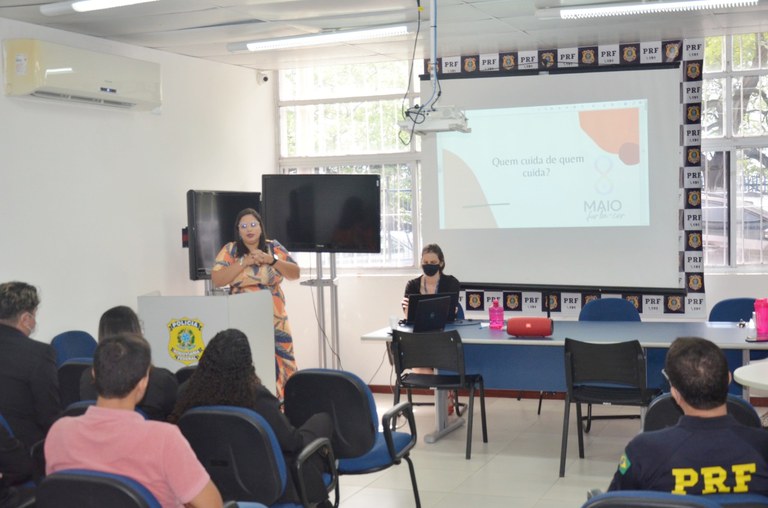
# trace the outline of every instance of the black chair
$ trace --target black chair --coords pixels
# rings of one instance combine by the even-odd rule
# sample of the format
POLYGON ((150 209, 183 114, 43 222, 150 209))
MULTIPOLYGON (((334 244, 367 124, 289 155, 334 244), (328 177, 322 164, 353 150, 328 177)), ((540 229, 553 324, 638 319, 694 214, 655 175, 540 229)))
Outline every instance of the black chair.
POLYGON ((338 476, 335 464, 335 458, 329 440, 324 438, 315 439, 300 452, 292 471, 288 471, 280 446, 269 424, 257 412, 245 408, 229 406, 204 406, 190 409, 182 415, 178 422, 178 426, 192 447, 198 459, 208 472, 224 499, 240 502, 258 502, 272 507, 283 495, 288 484, 288 473, 293 475, 302 504, 280 503, 281 508, 302 506, 308 508, 312 506, 305 493, 302 473, 304 464, 312 456, 318 453, 329 473, 325 479, 328 491, 336 488, 338 476))
POLYGON ((645 354, 638 340, 614 343, 589 343, 566 338, 564 347, 566 390, 559 476, 564 477, 566 457, 571 403, 576 403, 579 457, 584 459, 583 432, 590 430, 584 428, 583 422, 590 424, 593 419, 638 418, 638 415, 620 415, 582 416, 581 404, 610 404, 642 407, 641 411, 649 405, 653 398, 659 394, 660 390, 646 387, 646 363, 645 354))
POLYGON ((197 367, 197 364, 185 366, 179 369, 175 372, 175 376, 178 383, 180 385, 187 381, 195 371, 197 367))
MULTIPOLYGON (((340 475, 354 475, 372 473, 406 461, 408 465, 416 506, 421 507, 414 467, 409 455, 417 440, 415 423, 410 402, 403 402, 388 410, 379 421, 375 401, 369 387, 357 376, 349 372, 325 369, 307 369, 298 371, 289 378, 285 387, 285 414, 294 426, 300 426, 316 413, 325 412, 332 417, 334 425, 333 449, 338 460, 338 471, 340 475), (406 418, 410 433, 393 431, 392 426, 396 418, 401 415, 406 418)), ((334 505, 339 505, 338 489, 334 505)))
POLYGON ((751 319, 754 308, 755 298, 734 298, 722 300, 716 303, 710 311, 708 321, 713 322, 737 322, 742 321, 747 322, 751 319))
POLYGON ((83 415, 87 411, 88 407, 96 404, 96 400, 81 400, 69 404, 65 408, 61 416, 70 416, 74 417, 83 415))
MULTIPOLYGON (((582 307, 578 317, 578 321, 621 321, 636 322, 641 321, 640 315, 635 305, 629 301, 622 298, 600 298, 589 302, 582 307)), ((542 390, 539 398, 537 415, 541 413, 541 408, 544 395, 542 390)), ((588 414, 591 415, 591 404, 588 408, 588 414)), ((590 422, 588 422, 587 433, 589 428, 590 422)))
POLYGON ((35 508, 161 508, 160 504, 153 494, 141 484, 130 478, 121 475, 81 469, 74 469, 60 471, 46 476, 37 489, 35 508))
MULTIPOLYGON (((664 393, 653 400, 648 407, 645 416, 643 424, 643 431, 650 431, 657 430, 676 425, 679 419, 683 414, 682 410, 675 402, 670 393, 664 393)), ((760 418, 754 407, 745 400, 732 394, 728 394, 727 403, 727 408, 728 414, 732 415, 736 420, 745 425, 760 428, 762 427, 760 418)))
POLYGON ((412 398, 412 389, 417 388, 427 388, 452 390, 467 389, 469 393, 467 413, 467 430, 466 459, 470 459, 473 427, 473 414, 475 390, 479 390, 481 410, 481 419, 483 442, 488 443, 483 378, 481 374, 467 374, 465 370, 463 346, 459 333, 455 330, 443 332, 412 333, 395 330, 393 334, 393 349, 396 375, 395 402, 399 400, 401 388, 405 388, 409 402, 412 398), (423 374, 411 372, 413 368, 430 368, 439 370, 437 374, 423 374))
POLYGON ((80 393, 80 384, 83 372, 92 368, 93 364, 93 359, 89 357, 79 357, 67 360, 58 367, 58 373, 59 389, 62 407, 66 407, 75 402, 81 400, 80 393))

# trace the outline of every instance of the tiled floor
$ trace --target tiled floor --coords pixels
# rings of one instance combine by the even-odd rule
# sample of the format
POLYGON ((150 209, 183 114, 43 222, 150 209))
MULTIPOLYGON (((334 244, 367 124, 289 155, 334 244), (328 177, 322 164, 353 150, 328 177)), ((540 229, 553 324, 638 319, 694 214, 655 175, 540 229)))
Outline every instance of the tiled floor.
MULTIPOLYGON (((433 445, 424 443, 423 436, 434 428, 434 407, 418 405, 415 409, 419 441, 412 454, 423 507, 464 507, 567 508, 580 507, 586 499, 586 491, 592 488, 606 489, 615 470, 623 447, 640 428, 639 419, 595 421, 591 432, 585 436, 585 459, 579 459, 575 423, 575 409, 571 413, 571 425, 565 478, 558 477, 563 411, 563 400, 544 400, 541 416, 536 414, 537 400, 523 399, 487 398, 488 444, 482 442, 479 403, 475 409, 474 437, 471 460, 465 460, 466 428, 462 427, 433 445)), ((345 476, 340 479, 341 508, 378 508, 413 507, 414 502, 407 464, 402 464, 378 473, 358 476, 345 476)), ((376 398, 380 413, 393 405, 391 395, 377 394, 376 398)), ((596 409, 596 415, 619 412, 637 414, 637 410, 630 408, 601 408, 596 409)), ((426 396, 419 400, 432 400, 426 396)))

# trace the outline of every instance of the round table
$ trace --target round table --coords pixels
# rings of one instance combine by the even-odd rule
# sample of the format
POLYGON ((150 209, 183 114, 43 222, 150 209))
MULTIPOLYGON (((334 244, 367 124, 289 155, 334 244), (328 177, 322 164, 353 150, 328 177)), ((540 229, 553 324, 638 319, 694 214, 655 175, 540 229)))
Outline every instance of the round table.
POLYGON ((734 371, 734 377, 735 381, 746 387, 764 390, 768 390, 768 361, 757 361, 738 368, 734 371))

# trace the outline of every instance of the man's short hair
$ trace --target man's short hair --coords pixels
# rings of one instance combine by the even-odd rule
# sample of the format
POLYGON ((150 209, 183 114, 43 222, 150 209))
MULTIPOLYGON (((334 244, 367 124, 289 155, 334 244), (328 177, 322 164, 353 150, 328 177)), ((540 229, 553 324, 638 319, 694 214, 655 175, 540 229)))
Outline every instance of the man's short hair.
POLYGON ((93 365, 96 391, 101 397, 111 399, 126 397, 136 386, 143 377, 147 375, 151 362, 151 350, 149 344, 140 334, 123 333, 106 338, 99 342, 95 351, 93 365))
POLYGON ((711 342, 702 338, 690 337, 685 337, 674 340, 666 356, 665 365, 665 371, 669 379, 670 385, 676 389, 687 403, 696 409, 711 409, 725 404, 727 400, 729 377, 729 371, 726 357, 718 346, 711 342))
POLYGON ((40 302, 37 290, 34 286, 23 282, 13 281, 0 284, 0 320, 8 320, 17 319, 23 312, 34 312, 37 308, 40 302))

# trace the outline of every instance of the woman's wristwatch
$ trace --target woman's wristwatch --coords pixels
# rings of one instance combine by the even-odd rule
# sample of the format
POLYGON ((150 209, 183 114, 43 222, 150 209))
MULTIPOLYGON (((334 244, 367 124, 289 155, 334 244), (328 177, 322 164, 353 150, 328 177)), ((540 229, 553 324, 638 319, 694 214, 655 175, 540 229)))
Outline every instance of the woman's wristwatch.
POLYGON ((272 266, 274 266, 277 262, 279 259, 277 255, 278 254, 273 254, 274 259, 273 260, 269 265, 272 266))

